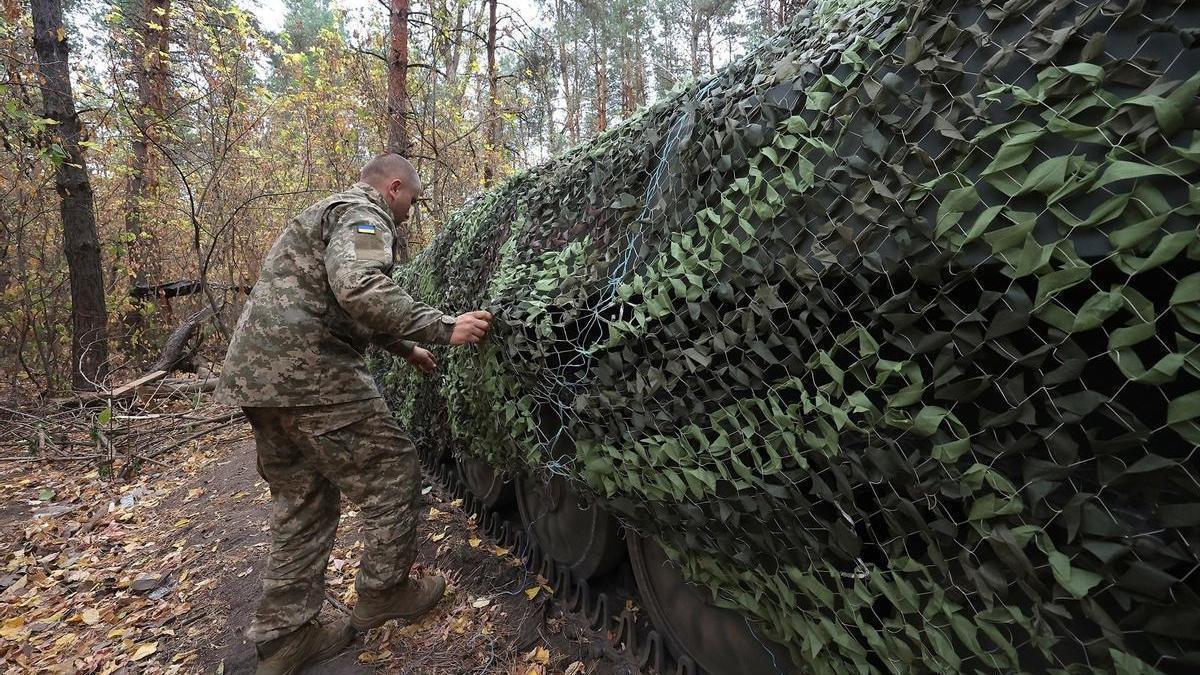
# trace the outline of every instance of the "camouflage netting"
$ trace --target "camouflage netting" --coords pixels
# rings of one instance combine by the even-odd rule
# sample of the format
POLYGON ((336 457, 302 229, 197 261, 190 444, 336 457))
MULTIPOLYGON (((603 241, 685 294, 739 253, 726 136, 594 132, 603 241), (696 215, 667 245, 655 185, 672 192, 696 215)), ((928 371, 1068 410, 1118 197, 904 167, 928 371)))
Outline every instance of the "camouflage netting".
POLYGON ((499 319, 487 346, 446 352, 440 381, 381 363, 396 412, 428 448, 445 443, 513 470, 564 474, 631 526, 660 540, 689 577, 756 620, 813 672, 1192 672, 1200 666, 1200 390, 1200 236, 1200 105, 1200 2, 1130 0, 926 1, 909 5, 826 3, 734 65, 553 161, 518 175, 460 210, 437 240, 397 276, 420 298, 450 310, 490 308, 499 319))

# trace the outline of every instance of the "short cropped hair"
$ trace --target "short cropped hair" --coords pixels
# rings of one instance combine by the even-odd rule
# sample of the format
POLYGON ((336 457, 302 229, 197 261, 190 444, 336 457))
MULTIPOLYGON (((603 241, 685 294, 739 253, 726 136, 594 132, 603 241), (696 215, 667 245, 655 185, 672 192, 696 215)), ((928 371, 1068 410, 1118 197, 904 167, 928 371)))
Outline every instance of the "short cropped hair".
POLYGON ((388 152, 375 156, 364 165, 360 173, 360 180, 371 185, 376 185, 389 182, 398 177, 407 183, 415 183, 418 177, 415 169, 409 161, 400 154, 388 152))

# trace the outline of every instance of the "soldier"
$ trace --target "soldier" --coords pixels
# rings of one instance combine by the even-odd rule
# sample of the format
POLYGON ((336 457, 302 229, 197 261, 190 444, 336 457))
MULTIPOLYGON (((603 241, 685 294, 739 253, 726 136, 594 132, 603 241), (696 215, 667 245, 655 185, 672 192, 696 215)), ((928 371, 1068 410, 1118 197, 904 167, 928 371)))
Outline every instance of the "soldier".
POLYGON ((423 185, 410 163, 397 154, 373 157, 351 189, 318 202, 289 222, 272 246, 231 341, 219 381, 218 399, 242 406, 255 434, 259 474, 269 483, 272 499, 272 549, 263 577, 263 593, 247 634, 256 644, 259 674, 290 673, 338 654, 360 632, 395 618, 412 619, 433 608, 445 590, 442 577, 409 578, 409 570, 415 556, 416 501, 420 488, 419 468, 412 442, 396 424, 367 370, 364 353, 369 343, 384 347, 426 373, 437 367, 431 354, 411 341, 457 345, 478 343, 490 328, 491 314, 479 310, 452 317, 414 300, 389 277, 399 240, 397 225, 404 222, 423 185), (325 625, 317 619, 324 600, 324 573, 334 541, 342 493, 358 504, 365 520, 365 549, 355 584, 359 598, 348 624, 325 625))

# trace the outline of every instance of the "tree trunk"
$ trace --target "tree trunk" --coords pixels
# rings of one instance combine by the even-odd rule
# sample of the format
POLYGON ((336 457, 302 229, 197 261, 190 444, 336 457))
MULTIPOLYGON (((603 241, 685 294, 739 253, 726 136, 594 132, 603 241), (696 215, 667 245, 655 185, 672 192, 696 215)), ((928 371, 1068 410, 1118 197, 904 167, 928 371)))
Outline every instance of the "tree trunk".
POLYGON ((690 58, 690 72, 693 79, 698 77, 700 69, 699 42, 700 34, 702 30, 700 16, 693 5, 693 11, 691 17, 689 36, 690 58))
POLYGON ((594 69, 596 92, 595 96, 596 124, 597 131, 602 132, 607 129, 607 90, 606 45, 603 40, 603 36, 593 28, 594 69))
POLYGON ((635 108, 647 102, 647 85, 646 81, 647 77, 645 59, 642 40, 640 39, 635 42, 635 85, 634 89, 635 103, 635 108))
POLYGON ((708 72, 713 74, 716 70, 715 61, 715 49, 713 39, 713 23, 711 17, 705 19, 705 30, 708 55, 708 72))
MULTIPOLYGON (((133 41, 132 57, 134 74, 138 87, 138 105, 132 116, 137 131, 132 142, 132 155, 127 195, 125 227, 129 239, 127 263, 131 286, 138 287, 150 284, 148 268, 153 261, 153 234, 146 231, 145 208, 157 186, 158 167, 154 160, 154 148, 162 143, 161 126, 165 118, 168 92, 168 64, 170 13, 170 0, 143 0, 143 14, 139 34, 133 41)), ((135 303, 134 309, 124 317, 130 343, 136 343, 142 322, 141 303, 135 303)))
POLYGON ((565 111, 564 132, 573 144, 579 141, 579 128, 578 113, 576 101, 577 91, 571 87, 568 57, 565 38, 566 22, 564 7, 564 0, 557 0, 555 6, 558 23, 556 33, 558 48, 560 72, 562 81, 565 111))
POLYGON ((41 78, 41 90, 46 117, 55 120, 59 143, 65 155, 55 164, 56 188, 61 200, 64 254, 68 264, 72 307, 72 358, 71 381, 76 389, 92 389, 107 375, 106 312, 103 278, 91 187, 81 146, 82 130, 74 102, 69 69, 69 42, 63 25, 61 0, 31 0, 34 29, 33 39, 41 78))
POLYGON ((486 136, 486 157, 484 169, 484 185, 489 186, 493 184, 499 166, 500 129, 500 116, 498 96, 498 76, 496 58, 497 0, 486 0, 489 13, 487 39, 488 95, 486 136))
POLYGON ((390 50, 388 66, 388 87, 387 151, 407 156, 411 148, 407 125, 408 92, 407 85, 408 57, 408 28, 409 0, 390 0, 390 50))
POLYGON ((631 49, 628 40, 623 37, 621 41, 621 83, 620 88, 621 114, 623 118, 628 118, 635 108, 634 97, 634 74, 632 62, 633 58, 631 49))

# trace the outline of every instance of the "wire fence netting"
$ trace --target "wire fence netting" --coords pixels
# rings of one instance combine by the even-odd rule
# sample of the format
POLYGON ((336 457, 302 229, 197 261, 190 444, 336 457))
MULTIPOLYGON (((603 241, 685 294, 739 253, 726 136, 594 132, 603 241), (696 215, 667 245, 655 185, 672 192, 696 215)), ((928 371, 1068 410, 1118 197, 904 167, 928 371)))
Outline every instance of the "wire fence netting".
POLYGON ((741 60, 594 139, 473 199, 397 278, 418 298, 449 310, 491 309, 495 331, 483 347, 446 351, 441 376, 426 380, 383 359, 375 365, 398 414, 425 448, 448 447, 516 473, 560 474, 634 529, 660 541, 688 578, 752 619, 812 672, 1189 672, 1200 667, 1200 462, 1200 352, 1200 182, 1200 3, 1175 0, 927 0, 911 3, 812 3, 804 16, 741 60))

